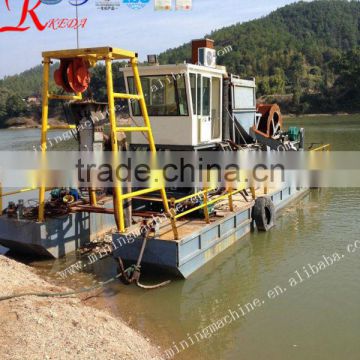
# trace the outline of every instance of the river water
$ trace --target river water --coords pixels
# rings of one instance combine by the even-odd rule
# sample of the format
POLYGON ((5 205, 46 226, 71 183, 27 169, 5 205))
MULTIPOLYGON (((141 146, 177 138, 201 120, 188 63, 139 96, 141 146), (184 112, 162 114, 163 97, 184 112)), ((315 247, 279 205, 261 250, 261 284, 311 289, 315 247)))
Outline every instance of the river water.
MULTIPOLYGON (((183 349, 175 358, 182 359, 232 360, 243 359, 268 359, 272 360, 291 359, 360 359, 360 249, 352 254, 347 249, 353 250, 352 244, 360 238, 360 189, 323 189, 313 191, 277 215, 277 226, 267 233, 253 233, 240 240, 186 280, 172 279, 170 286, 154 291, 145 291, 132 285, 127 287, 118 282, 104 290, 103 296, 95 300, 96 305, 104 308, 121 317, 133 327, 141 331, 162 348, 183 349), (255 300, 259 306, 229 324, 225 324, 212 336, 198 343, 194 335, 231 312, 255 300)), ((298 118, 286 120, 285 124, 306 127, 307 143, 315 142, 331 143, 333 150, 360 150, 360 116, 332 116, 328 117, 298 118)), ((67 284, 76 287, 107 279, 116 273, 116 266, 110 257, 96 266, 94 273, 76 275, 67 279, 67 284)), ((57 270, 63 268, 74 260, 70 257, 66 260, 31 263, 42 273, 51 276, 57 270)), ((144 283, 167 279, 166 274, 154 277, 144 277, 144 283)))

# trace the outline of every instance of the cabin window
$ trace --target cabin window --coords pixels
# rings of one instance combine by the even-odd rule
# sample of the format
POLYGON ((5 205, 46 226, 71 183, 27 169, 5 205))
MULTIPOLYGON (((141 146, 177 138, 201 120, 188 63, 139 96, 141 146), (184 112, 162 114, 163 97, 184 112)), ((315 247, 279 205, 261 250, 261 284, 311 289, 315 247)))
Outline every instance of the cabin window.
POLYGON ((193 114, 196 115, 197 115, 197 101, 196 94, 197 96, 196 78, 196 74, 190 73, 190 78, 191 94, 192 98, 193 114))
POLYGON ((185 76, 182 74, 181 76, 177 78, 176 82, 176 86, 178 101, 179 110, 179 114, 182 116, 188 116, 188 111, 187 98, 186 87, 185 76))
MULTIPOLYGON (((184 74, 168 74, 170 75, 150 76, 141 76, 141 83, 142 85, 149 116, 188 116, 188 108, 185 77, 184 74)), ((131 101, 133 116, 141 116, 141 111, 138 101, 131 101)), ((129 77, 128 81, 129 93, 136 94, 133 77, 129 77)))
POLYGON ((201 76, 199 73, 197 76, 197 115, 201 115, 201 76))
POLYGON ((210 114, 210 86, 211 82, 210 78, 204 77, 202 79, 203 83, 203 87, 202 106, 202 115, 205 116, 209 116, 210 114))
POLYGON ((220 128, 221 118, 221 82, 219 78, 213 76, 212 81, 212 93, 211 110, 212 132, 212 138, 215 139, 220 138, 221 134, 220 128))

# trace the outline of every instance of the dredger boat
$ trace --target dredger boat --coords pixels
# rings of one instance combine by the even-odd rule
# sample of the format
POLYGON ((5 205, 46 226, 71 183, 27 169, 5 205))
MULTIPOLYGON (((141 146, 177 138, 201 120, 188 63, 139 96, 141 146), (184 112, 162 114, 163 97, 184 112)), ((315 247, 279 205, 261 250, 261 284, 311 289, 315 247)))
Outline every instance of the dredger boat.
MULTIPOLYGON (((256 79, 243 79, 228 72, 225 67, 216 65, 216 52, 212 39, 193 40, 192 62, 170 65, 159 65, 154 57, 149 57, 149 63, 138 67, 138 56, 135 52, 109 47, 53 51, 44 52, 41 149, 46 152, 48 130, 56 128, 48 125, 48 107, 51 100, 66 101, 66 114, 69 124, 60 128, 76 132, 80 151, 100 152, 110 150, 117 155, 124 147, 124 138, 131 150, 146 150, 153 154, 165 150, 218 151, 222 152, 283 150, 300 151, 304 149, 304 130, 294 127, 284 130, 280 108, 275 104, 256 104, 256 79), (100 61, 105 61, 107 96, 107 103, 86 100, 85 95, 91 80, 91 67, 100 61), (123 70, 125 88, 120 92, 113 91, 119 84, 113 84, 112 62, 129 61, 123 70), (54 75, 55 83, 67 94, 49 93, 50 64, 54 59, 61 63, 54 75), (115 101, 120 101, 128 107, 130 123, 119 122, 115 101)), ((114 257, 121 258, 121 263, 134 263, 155 266, 185 278, 251 231, 251 225, 261 231, 268 231, 275 222, 276 211, 303 194, 307 190, 282 184, 278 187, 205 188, 187 187, 170 189, 165 186, 136 188, 116 182, 111 189, 100 189, 93 186, 75 189, 40 187, 38 206, 26 207, 23 202, 9 202, 0 219, 0 244, 15 251, 58 258, 78 249, 95 238, 112 230, 112 248, 114 257)), ((3 198, 35 189, 23 189, 1 194, 3 198)))

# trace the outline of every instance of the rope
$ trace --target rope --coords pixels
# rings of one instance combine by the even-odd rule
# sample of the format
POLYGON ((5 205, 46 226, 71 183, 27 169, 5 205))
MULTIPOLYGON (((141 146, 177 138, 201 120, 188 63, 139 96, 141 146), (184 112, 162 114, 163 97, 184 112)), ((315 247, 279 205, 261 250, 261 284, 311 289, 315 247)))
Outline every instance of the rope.
MULTIPOLYGON (((95 290, 105 286, 122 276, 122 274, 121 273, 104 282, 100 282, 100 283, 94 286, 87 288, 82 288, 82 289, 65 292, 60 292, 56 293, 52 292, 38 292, 22 293, 5 296, 0 296, 0 301, 3 301, 11 299, 16 298, 27 296, 49 297, 66 297, 95 290)), ((131 267, 125 270, 128 271, 131 267)))
MULTIPOLYGON (((137 261, 137 263, 131 266, 127 269, 124 269, 124 265, 121 257, 118 257, 118 260, 120 268, 120 273, 123 277, 122 278, 123 282, 127 285, 134 283, 141 288, 150 290, 153 289, 157 289, 163 287, 167 285, 172 281, 168 280, 161 283, 153 285, 144 285, 140 283, 141 269, 141 264, 146 245, 151 231, 152 231, 151 226, 143 236, 143 241, 139 255, 137 261)), ((145 222, 144 224, 149 225, 145 222)), ((149 223, 153 222, 151 220, 149 223)))

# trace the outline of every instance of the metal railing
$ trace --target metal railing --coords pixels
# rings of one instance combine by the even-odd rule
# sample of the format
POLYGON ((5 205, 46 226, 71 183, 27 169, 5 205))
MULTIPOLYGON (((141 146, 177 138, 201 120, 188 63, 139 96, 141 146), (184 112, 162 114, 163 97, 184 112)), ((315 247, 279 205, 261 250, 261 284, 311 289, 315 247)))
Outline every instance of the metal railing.
POLYGON ((0 184, 0 212, 2 211, 3 207, 3 198, 9 196, 14 195, 31 191, 38 190, 38 188, 37 187, 33 188, 27 188, 11 191, 7 192, 3 192, 3 188, 1 182, 0 184))
MULTIPOLYGON (((172 199, 171 203, 173 207, 170 210, 171 217, 170 218, 175 240, 179 240, 179 236, 176 224, 176 220, 199 210, 203 210, 206 223, 208 224, 210 223, 209 206, 223 200, 227 198, 229 203, 229 209, 232 213, 234 211, 233 200, 233 195, 245 190, 244 188, 236 190, 230 189, 232 188, 227 189, 226 193, 219 196, 214 199, 209 200, 208 196, 211 191, 216 190, 213 188, 209 189, 206 189, 190 195, 177 199, 172 199), (175 205, 183 202, 192 198, 200 197, 201 195, 203 198, 203 202, 199 205, 179 213, 176 213, 175 205)), ((251 190, 254 199, 255 193, 251 190)))

